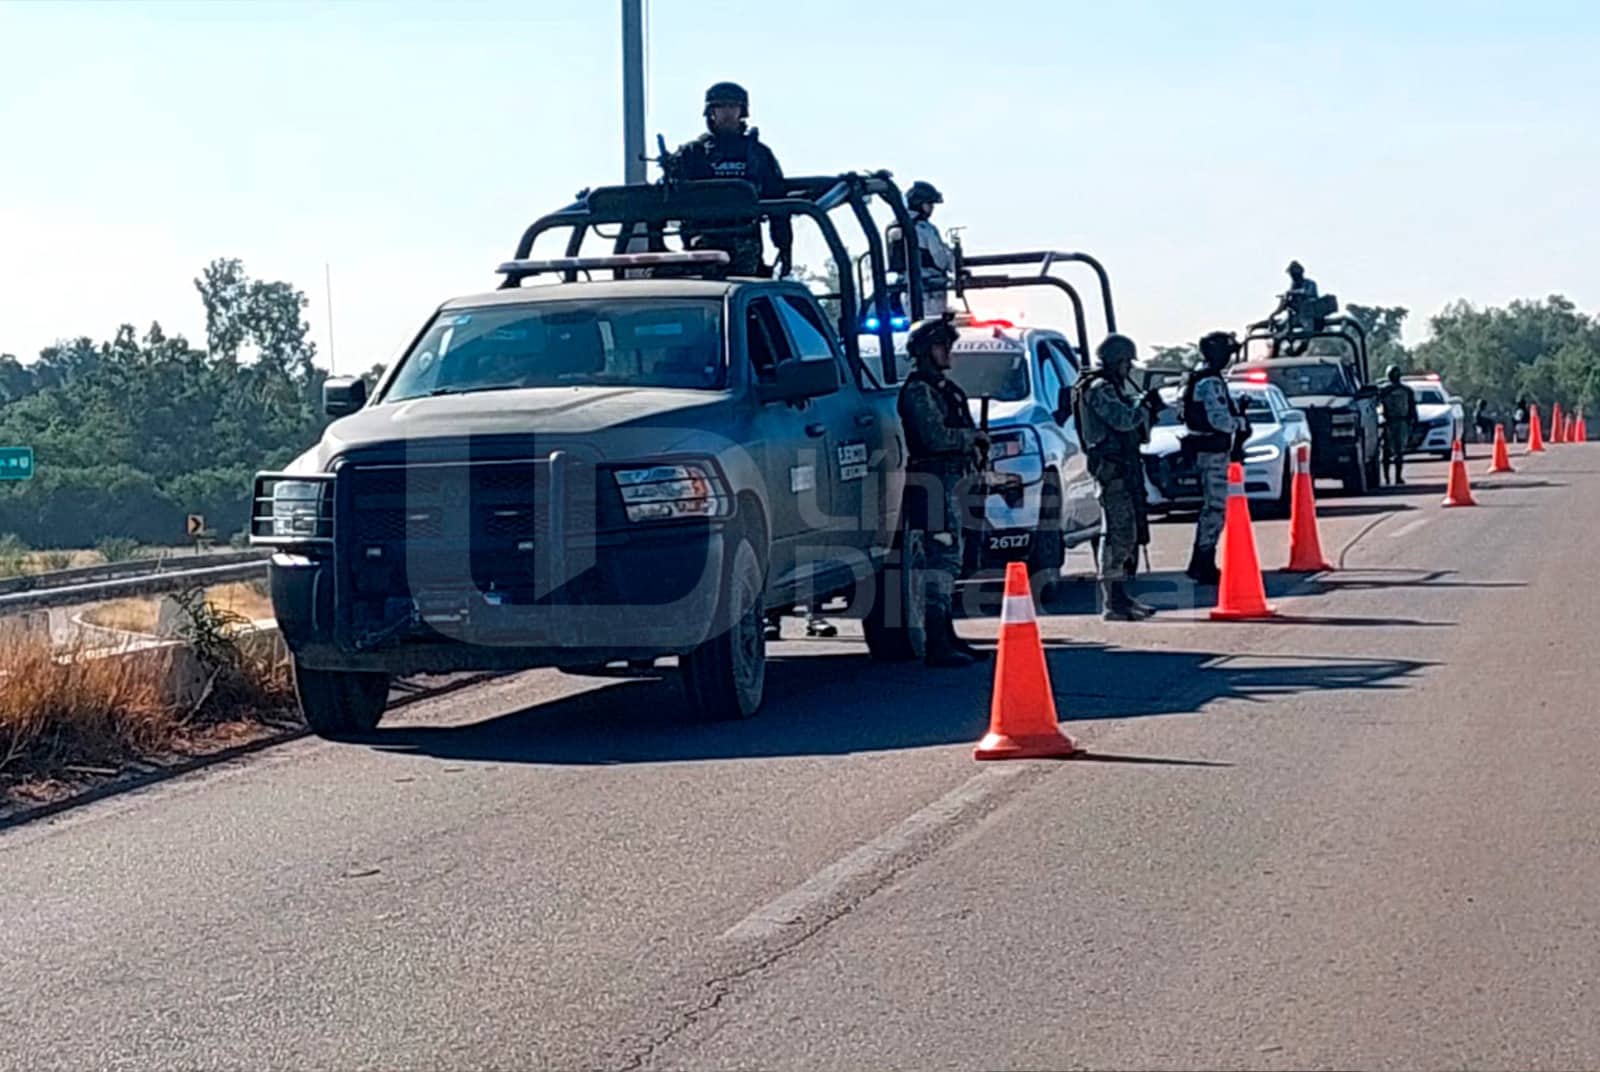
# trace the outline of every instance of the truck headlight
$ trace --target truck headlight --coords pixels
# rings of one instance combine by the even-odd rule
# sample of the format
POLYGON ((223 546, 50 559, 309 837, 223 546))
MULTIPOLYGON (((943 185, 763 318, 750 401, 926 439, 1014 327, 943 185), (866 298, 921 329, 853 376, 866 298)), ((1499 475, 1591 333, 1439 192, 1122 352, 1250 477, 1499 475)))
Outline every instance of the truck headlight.
POLYGON ((285 480, 275 483, 271 495, 271 536, 276 539, 308 539, 320 536, 319 523, 323 516, 323 498, 327 485, 319 482, 285 480))
POLYGON ((660 521, 693 518, 719 518, 728 516, 732 511, 731 499, 720 475, 711 462, 662 465, 643 468, 614 470, 613 474, 624 504, 627 518, 632 522, 660 521))
POLYGON ((1275 461, 1283 454, 1280 447, 1271 443, 1264 443, 1247 448, 1244 459, 1246 464, 1257 464, 1275 461))

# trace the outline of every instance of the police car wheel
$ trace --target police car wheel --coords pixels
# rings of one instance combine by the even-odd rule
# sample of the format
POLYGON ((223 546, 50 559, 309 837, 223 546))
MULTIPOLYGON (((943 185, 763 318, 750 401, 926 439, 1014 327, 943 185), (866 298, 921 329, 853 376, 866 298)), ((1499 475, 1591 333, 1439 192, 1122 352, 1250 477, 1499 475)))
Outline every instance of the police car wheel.
POLYGON ((332 740, 356 739, 375 730, 387 706, 390 681, 388 674, 379 672, 319 670, 304 667, 296 660, 294 666, 295 689, 304 719, 314 734, 332 740))
POLYGON ((763 700, 766 663, 763 604, 764 576, 760 559, 749 540, 741 537, 732 557, 723 596, 724 604, 718 618, 719 634, 680 658, 680 672, 689 705, 703 717, 717 722, 748 718, 757 713, 763 700))

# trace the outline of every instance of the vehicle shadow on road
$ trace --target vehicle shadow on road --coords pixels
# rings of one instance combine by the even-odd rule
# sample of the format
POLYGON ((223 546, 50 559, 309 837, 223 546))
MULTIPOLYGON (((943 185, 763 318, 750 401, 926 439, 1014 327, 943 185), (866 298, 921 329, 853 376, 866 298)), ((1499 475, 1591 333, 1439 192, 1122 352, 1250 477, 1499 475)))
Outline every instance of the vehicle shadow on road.
POLYGON ((1418 588, 1507 589, 1528 587, 1526 582, 1469 581, 1448 579, 1458 574, 1456 570, 1418 570, 1364 568, 1319 578, 1316 583, 1320 591, 1347 591, 1380 590, 1391 588, 1418 588))
MULTIPOLYGON (((836 755, 975 743, 987 730, 993 667, 934 672, 916 664, 880 664, 863 654, 841 652, 810 655, 778 654, 769 660, 765 708, 757 718, 744 722, 708 723, 695 719, 672 677, 617 682, 474 724, 448 727, 400 726, 378 729, 366 742, 375 749, 456 761, 580 765, 836 755)), ((1084 643, 1048 649, 1047 658, 1060 717, 1066 722, 1197 714, 1217 701, 1238 700, 1266 705, 1276 699, 1308 692, 1403 689, 1424 664, 1406 660, 1260 656, 1244 659, 1211 652, 1147 651, 1084 643)), ((1166 759, 1158 765, 1188 766, 1190 760, 1166 759)))

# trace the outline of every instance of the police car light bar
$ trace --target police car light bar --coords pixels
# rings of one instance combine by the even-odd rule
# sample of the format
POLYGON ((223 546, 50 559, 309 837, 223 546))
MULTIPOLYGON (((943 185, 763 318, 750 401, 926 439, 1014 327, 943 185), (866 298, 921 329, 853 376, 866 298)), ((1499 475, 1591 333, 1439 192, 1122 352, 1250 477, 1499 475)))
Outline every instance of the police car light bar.
POLYGON ((641 268, 670 265, 726 266, 732 260, 726 251, 716 250, 701 251, 624 254, 557 258, 541 260, 513 260, 502 263, 496 270, 497 274, 525 275, 545 272, 641 268))

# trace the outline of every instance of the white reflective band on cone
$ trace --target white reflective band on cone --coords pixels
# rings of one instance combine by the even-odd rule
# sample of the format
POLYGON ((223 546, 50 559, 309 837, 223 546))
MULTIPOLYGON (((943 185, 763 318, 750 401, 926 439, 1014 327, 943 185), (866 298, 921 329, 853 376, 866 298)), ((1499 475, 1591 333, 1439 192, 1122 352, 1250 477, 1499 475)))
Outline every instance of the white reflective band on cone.
POLYGON ((1030 595, 1008 595, 1003 598, 1001 621, 1003 625, 1014 624, 1025 624, 1036 620, 1034 604, 1030 595))

